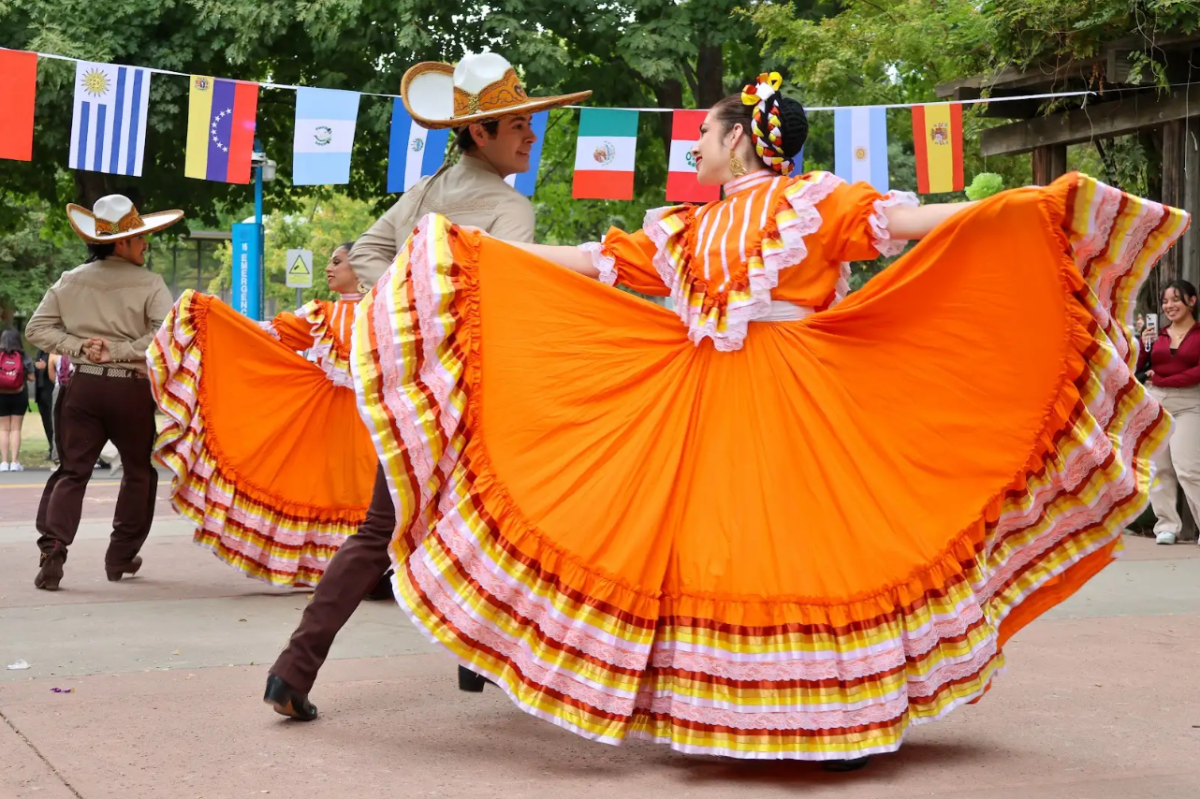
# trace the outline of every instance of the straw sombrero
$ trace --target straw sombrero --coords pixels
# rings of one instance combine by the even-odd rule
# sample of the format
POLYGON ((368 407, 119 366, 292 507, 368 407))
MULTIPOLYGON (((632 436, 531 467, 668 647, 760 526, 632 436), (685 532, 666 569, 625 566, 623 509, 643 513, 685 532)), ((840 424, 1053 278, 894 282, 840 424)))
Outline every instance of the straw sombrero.
POLYGON ((401 87, 402 100, 413 119, 424 128, 434 129, 458 127, 514 114, 528 114, 581 101, 591 96, 591 91, 541 98, 529 97, 510 63, 497 53, 468 54, 456 65, 439 62, 422 62, 410 68, 403 77, 401 87))
POLYGON ((109 243, 162 230, 181 220, 185 214, 180 210, 172 210, 140 215, 131 200, 122 195, 108 195, 97 200, 92 211, 75 204, 68 204, 67 209, 68 220, 75 231, 88 244, 100 244, 109 243))

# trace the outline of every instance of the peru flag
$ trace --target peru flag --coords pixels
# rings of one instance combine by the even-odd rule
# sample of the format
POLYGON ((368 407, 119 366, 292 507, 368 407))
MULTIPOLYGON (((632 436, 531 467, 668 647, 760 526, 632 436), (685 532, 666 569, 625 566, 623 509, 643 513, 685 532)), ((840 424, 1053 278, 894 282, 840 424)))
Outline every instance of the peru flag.
POLYGON ((0 107, 5 109, 4 125, 0 125, 0 159, 32 161, 32 150, 37 73, 37 53, 0 49, 0 107))
POLYGON ((720 185, 706 186, 699 184, 697 177, 696 163, 690 151, 700 137, 700 128, 707 114, 706 110, 678 110, 673 112, 672 137, 669 159, 666 198, 668 202, 708 202, 720 199, 720 185))

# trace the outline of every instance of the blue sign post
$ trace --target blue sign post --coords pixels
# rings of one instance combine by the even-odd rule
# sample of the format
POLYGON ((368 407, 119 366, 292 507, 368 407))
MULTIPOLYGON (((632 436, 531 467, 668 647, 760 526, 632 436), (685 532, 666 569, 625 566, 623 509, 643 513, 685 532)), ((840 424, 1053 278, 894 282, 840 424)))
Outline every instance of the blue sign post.
POLYGON ((261 289, 259 243, 260 239, 260 226, 252 223, 234 223, 232 227, 233 258, 232 263, 232 306, 239 312, 256 321, 261 318, 261 289))

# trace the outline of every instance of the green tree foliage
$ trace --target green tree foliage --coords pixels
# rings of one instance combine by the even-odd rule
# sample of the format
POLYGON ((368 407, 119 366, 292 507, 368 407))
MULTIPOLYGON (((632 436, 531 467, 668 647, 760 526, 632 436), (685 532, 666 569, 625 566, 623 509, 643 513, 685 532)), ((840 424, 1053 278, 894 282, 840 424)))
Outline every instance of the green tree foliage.
MULTIPOLYGON (((302 291, 303 303, 315 298, 334 299, 335 295, 327 288, 323 269, 336 247, 351 241, 371 226, 376 216, 370 204, 341 194, 330 194, 312 201, 301 214, 272 214, 265 220, 266 254, 264 266, 266 277, 265 297, 274 298, 278 309, 290 309, 295 303, 295 290, 286 286, 286 250, 291 249, 307 249, 313 252, 313 287, 302 291)), ((232 249, 224 244, 218 256, 222 265, 220 272, 207 288, 208 292, 217 293, 231 288, 232 272, 232 249)))

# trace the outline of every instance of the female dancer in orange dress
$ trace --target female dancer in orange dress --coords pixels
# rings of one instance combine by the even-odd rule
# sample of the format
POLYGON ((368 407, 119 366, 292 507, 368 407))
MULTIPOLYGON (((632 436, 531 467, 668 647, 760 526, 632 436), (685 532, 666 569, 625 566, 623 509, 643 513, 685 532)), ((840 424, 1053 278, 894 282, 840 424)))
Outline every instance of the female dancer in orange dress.
POLYGON ((337 301, 314 300, 295 312, 282 313, 260 327, 215 298, 188 291, 180 298, 149 350, 148 360, 155 396, 168 421, 157 440, 156 457, 173 472, 172 503, 178 512, 196 524, 195 542, 246 574, 280 586, 315 586, 336 549, 364 520, 372 489, 377 462, 369 435, 358 417, 348 359, 354 312, 363 295, 348 261, 349 245, 342 245, 333 252, 325 273, 329 287, 340 295, 337 301))
POLYGON ((695 149, 702 183, 725 182, 725 199, 702 206, 652 210, 638 233, 611 230, 602 243, 582 249, 514 245, 427 216, 358 311, 353 358, 356 390, 393 493, 399 525, 392 547, 396 593, 416 625, 530 713, 598 742, 648 738, 688 753, 851 762, 899 748, 905 731, 982 696, 1003 664, 1003 642, 1104 568, 1120 547, 1121 529, 1147 504, 1150 459, 1167 437, 1171 421, 1133 378, 1132 302, 1149 269, 1186 227, 1187 215, 1072 173, 1047 187, 1010 190, 969 206, 925 206, 823 173, 789 174, 807 132, 802 109, 765 76, 744 95, 714 106, 695 149), (859 291, 844 298, 846 263, 898 250, 902 238, 925 239, 859 291), (674 313, 586 277, 674 298, 674 313))
POLYGON ((1150 458, 1166 439, 1170 420, 1133 378, 1132 301, 1148 270, 1186 227, 1187 215, 1072 173, 1048 186, 1005 191, 971 206, 915 206, 825 173, 789 174, 807 132, 800 105, 779 97, 775 75, 711 110, 695 150, 701 182, 727 184, 724 200, 651 212, 635 234, 615 230, 587 250, 512 245, 428 216, 357 312, 353 353, 356 390, 392 490, 399 524, 392 546, 396 593, 418 628, 500 687, 520 708, 587 738, 614 744, 639 736, 697 755, 849 761, 897 749, 906 730, 981 697, 1002 665, 1004 641, 1107 565, 1120 545, 1121 529, 1146 505, 1150 458), (925 239, 861 290, 843 299, 846 263, 874 258, 922 235, 925 239), (586 278, 674 297, 674 313, 586 278))

